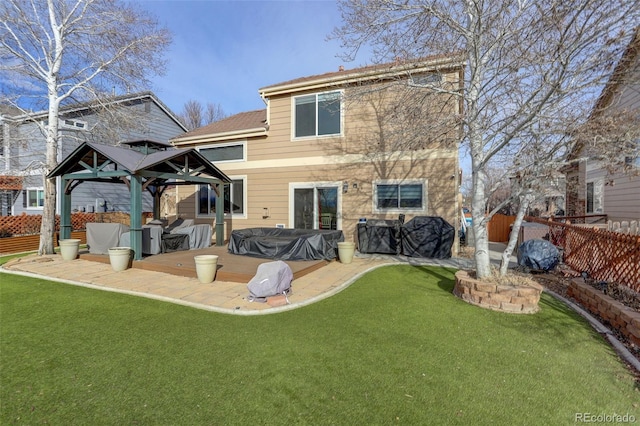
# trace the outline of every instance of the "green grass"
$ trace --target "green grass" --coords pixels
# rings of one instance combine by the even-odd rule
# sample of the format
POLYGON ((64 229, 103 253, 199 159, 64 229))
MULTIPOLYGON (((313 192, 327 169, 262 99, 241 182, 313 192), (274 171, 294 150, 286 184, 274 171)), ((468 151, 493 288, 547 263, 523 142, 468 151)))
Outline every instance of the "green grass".
POLYGON ((274 315, 242 317, 213 313, 156 301, 5 274, 0 275, 1 424, 227 424, 306 424, 315 425, 454 424, 545 425, 574 424, 575 413, 634 415, 640 421, 640 393, 632 377, 606 342, 575 314, 549 296, 542 296, 540 314, 523 316, 501 314, 469 305, 452 296, 453 271, 435 267, 394 266, 377 269, 332 298, 303 308, 274 315))
POLYGON ((37 252, 33 251, 35 252, 27 252, 14 254, 2 256, 0 256, 0 266, 3 265, 13 259, 27 256, 37 252))

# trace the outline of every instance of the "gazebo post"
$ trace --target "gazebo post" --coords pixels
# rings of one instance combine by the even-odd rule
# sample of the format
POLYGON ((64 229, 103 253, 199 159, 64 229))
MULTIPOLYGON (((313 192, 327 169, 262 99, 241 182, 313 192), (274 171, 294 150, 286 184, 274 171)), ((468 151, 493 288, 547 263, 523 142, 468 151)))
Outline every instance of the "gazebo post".
POLYGON ((161 212, 160 205, 162 192, 161 192, 159 187, 155 187, 153 193, 153 219, 159 219, 160 217, 160 210, 161 212))
POLYGON ((134 260, 142 260, 142 222, 141 218, 142 210, 142 180, 141 176, 135 175, 131 175, 130 184, 130 197, 131 201, 130 214, 130 238, 131 246, 134 251, 134 260))
POLYGON ((72 227, 71 222, 71 193, 68 188, 67 188, 70 182, 69 179, 61 179, 62 197, 60 208, 60 239, 70 239, 72 227))
POLYGON ((217 195, 215 204, 216 212, 216 223, 215 227, 216 237, 216 246, 220 247, 224 245, 224 183, 219 181, 215 184, 217 195))

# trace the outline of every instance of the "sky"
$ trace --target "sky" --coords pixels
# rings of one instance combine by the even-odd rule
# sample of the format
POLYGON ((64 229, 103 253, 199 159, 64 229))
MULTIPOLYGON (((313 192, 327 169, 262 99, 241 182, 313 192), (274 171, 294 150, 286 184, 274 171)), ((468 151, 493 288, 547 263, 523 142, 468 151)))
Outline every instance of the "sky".
POLYGON ((227 115, 266 108, 258 92, 260 88, 297 78, 336 71, 341 64, 347 69, 365 65, 370 58, 358 57, 352 62, 346 62, 338 57, 342 50, 338 40, 328 40, 331 31, 341 24, 341 17, 335 1, 288 1, 138 0, 138 4, 156 17, 161 25, 167 27, 173 34, 173 42, 166 55, 168 62, 165 76, 154 79, 153 91, 173 112, 180 113, 188 100, 195 100, 205 105, 209 103, 219 104, 227 115))

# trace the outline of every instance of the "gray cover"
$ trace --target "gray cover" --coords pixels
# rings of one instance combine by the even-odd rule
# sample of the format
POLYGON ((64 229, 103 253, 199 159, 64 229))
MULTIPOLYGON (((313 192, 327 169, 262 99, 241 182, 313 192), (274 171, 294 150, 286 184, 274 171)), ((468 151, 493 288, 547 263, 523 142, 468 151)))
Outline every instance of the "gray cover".
POLYGON ((526 267, 534 271, 550 271, 554 269, 560 261, 560 257, 558 249, 550 242, 546 240, 536 239, 526 241, 519 246, 517 255, 518 265, 526 267))
POLYGON ((256 274, 247 285, 247 287, 250 293, 249 300, 262 301, 266 301, 266 297, 282 294, 289 294, 291 290, 291 283, 293 279, 293 274, 291 269, 284 261, 276 261, 262 264, 258 266, 256 274))
MULTIPOLYGON (((162 227, 144 225, 142 228, 142 254, 153 255, 161 253, 161 242, 163 231, 162 227)), ((126 247, 131 247, 131 232, 125 232, 120 237, 119 246, 126 247)))
POLYGON ((337 243, 345 240, 341 230, 288 229, 270 228, 248 228, 232 231, 228 247, 229 253, 273 259, 286 260, 331 260, 337 258, 337 243))
POLYGON ((86 223, 86 231, 87 245, 91 254, 108 254, 108 249, 114 247, 120 246, 120 238, 122 234, 129 231, 129 226, 117 223, 86 223))
POLYGON ((198 224, 189 226, 181 227, 172 231, 171 230, 171 234, 185 234, 189 236, 189 245, 190 249, 197 249, 206 248, 211 246, 212 234, 212 226, 208 224, 198 224))

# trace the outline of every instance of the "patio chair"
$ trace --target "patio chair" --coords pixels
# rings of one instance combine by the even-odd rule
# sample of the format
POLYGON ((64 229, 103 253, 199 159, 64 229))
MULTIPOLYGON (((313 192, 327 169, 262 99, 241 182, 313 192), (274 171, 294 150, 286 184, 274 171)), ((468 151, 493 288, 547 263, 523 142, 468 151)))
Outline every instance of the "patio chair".
POLYGON ((212 226, 208 224, 194 224, 194 219, 183 219, 179 218, 166 228, 165 227, 165 232, 172 234, 186 234, 189 238, 189 249, 195 249, 206 248, 211 246, 212 232, 212 226))

